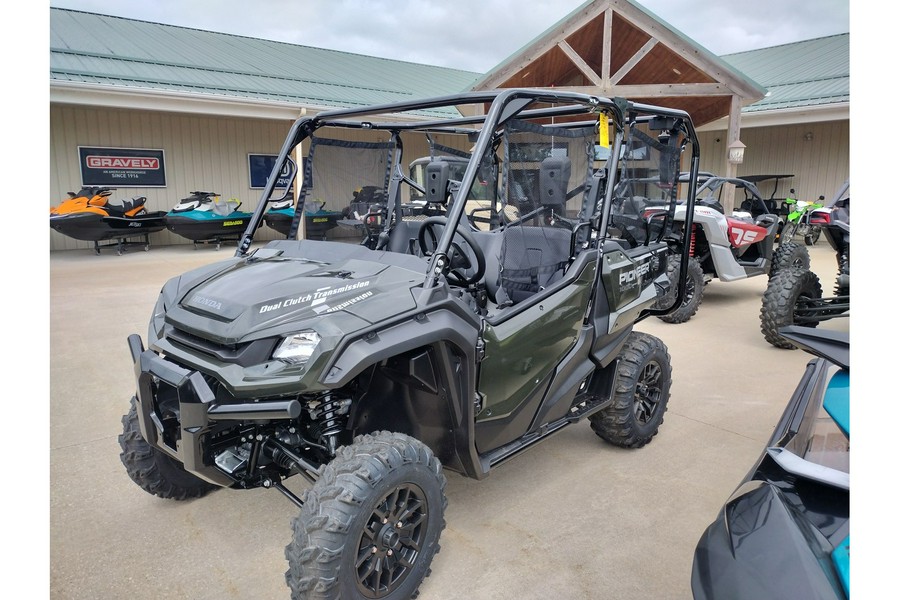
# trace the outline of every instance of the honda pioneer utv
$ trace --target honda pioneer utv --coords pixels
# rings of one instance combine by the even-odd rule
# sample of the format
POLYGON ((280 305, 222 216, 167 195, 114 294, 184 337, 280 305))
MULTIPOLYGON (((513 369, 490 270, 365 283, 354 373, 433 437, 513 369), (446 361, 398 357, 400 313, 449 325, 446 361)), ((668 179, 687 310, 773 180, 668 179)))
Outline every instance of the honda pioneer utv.
POLYGON ((500 464, 564 428, 586 419, 600 438, 621 447, 641 448, 658 433, 669 398, 672 373, 668 349, 660 339, 633 330, 638 320, 665 313, 653 306, 668 291, 667 260, 689 250, 673 229, 676 197, 688 197, 685 231, 689 231, 700 150, 692 123, 686 112, 560 91, 511 89, 356 109, 337 110, 299 119, 291 127, 258 206, 233 258, 176 276, 162 287, 144 343, 137 333, 128 337, 137 386, 120 438, 121 458, 132 480, 151 495, 180 500, 199 497, 216 488, 275 488, 300 508, 288 547, 286 580, 293 598, 412 598, 429 571, 445 522, 445 468, 479 480, 500 464), (382 188, 386 202, 367 215, 368 233, 362 244, 296 239, 306 199, 348 198, 353 189, 372 185, 382 188), (302 173, 291 236, 251 249, 279 172, 302 173), (659 202, 666 208, 647 219, 617 211, 629 200, 613 196, 616 189, 646 194, 641 185, 619 185, 650 176, 666 194, 659 202), (431 156, 423 186, 403 171, 404 154, 431 156), (461 179, 452 179, 447 155, 469 159, 461 179), (283 482, 296 474, 309 481, 303 494, 292 491, 283 482), (411 195, 427 199, 427 211, 403 211, 411 195), (693 176, 678 183, 683 154, 693 176), (492 199, 485 208, 484 185, 492 199), (636 141, 648 151, 633 152, 636 141))

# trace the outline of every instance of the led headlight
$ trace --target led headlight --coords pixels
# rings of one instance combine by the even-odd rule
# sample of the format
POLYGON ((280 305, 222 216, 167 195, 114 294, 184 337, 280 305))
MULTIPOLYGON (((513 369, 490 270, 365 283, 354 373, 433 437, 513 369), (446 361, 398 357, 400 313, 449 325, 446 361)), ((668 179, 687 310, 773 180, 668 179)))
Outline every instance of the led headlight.
POLYGON ((308 361, 320 340, 319 336, 315 331, 307 330, 284 338, 273 353, 273 358, 283 361, 290 364, 303 364, 308 361))
POLYGON ((174 305, 174 300, 178 287, 179 278, 173 278, 166 282, 160 292, 151 317, 148 329, 148 345, 152 345, 163 337, 164 333, 166 312, 168 307, 174 305))

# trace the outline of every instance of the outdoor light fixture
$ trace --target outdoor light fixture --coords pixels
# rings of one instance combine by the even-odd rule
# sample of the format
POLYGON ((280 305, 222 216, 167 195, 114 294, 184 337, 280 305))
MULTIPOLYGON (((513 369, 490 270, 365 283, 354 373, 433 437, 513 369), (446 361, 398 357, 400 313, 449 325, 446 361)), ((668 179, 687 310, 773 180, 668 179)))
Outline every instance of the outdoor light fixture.
POLYGON ((733 164, 740 164, 743 162, 744 154, 746 146, 740 140, 736 140, 728 146, 728 161, 733 164))

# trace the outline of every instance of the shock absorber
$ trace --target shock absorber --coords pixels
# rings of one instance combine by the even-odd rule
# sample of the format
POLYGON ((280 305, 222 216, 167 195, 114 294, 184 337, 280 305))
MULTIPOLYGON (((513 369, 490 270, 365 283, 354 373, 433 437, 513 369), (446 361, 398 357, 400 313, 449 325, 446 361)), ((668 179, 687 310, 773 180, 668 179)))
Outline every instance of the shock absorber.
POLYGON ((696 230, 697 226, 696 224, 692 224, 691 234, 689 244, 689 257, 695 257, 696 245, 696 230))
POLYGON ((310 426, 310 433, 327 446, 329 452, 333 455, 337 448, 338 434, 345 429, 351 402, 350 398, 336 398, 328 394, 320 398, 320 402, 314 407, 310 406, 310 416, 313 422, 310 426))

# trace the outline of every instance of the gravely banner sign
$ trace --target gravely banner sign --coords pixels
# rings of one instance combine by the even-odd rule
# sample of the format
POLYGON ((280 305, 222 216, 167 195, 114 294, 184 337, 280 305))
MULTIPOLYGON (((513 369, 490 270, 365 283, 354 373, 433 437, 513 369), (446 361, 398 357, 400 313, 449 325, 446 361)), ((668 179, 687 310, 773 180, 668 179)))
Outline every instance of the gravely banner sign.
POLYGON ((166 185, 164 154, 161 150, 87 147, 78 147, 83 186, 151 187, 162 187, 166 185))

